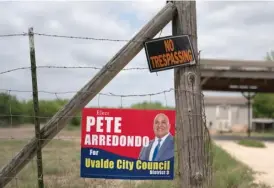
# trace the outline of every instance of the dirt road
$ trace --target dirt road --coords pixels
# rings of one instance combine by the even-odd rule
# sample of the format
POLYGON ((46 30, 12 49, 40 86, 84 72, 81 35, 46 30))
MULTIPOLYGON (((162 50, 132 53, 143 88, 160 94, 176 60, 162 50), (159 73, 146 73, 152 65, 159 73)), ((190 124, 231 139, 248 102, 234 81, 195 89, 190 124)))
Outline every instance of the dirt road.
POLYGON ((274 143, 266 142, 265 141, 266 148, 254 148, 241 146, 236 143, 233 141, 221 141, 219 140, 214 142, 221 147, 229 153, 238 160, 245 164, 251 168, 255 171, 258 172, 255 177, 257 183, 261 182, 266 184, 274 188, 274 160, 273 162, 274 156, 274 143))

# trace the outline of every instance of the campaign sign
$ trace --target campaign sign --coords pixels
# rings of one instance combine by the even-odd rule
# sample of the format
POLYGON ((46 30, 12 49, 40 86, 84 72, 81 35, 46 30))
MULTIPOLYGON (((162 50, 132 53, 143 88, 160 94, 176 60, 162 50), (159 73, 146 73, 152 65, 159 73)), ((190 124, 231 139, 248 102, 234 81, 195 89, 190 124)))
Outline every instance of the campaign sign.
POLYGON ((174 145, 175 123, 175 110, 148 110, 126 109, 96 108, 83 108, 82 113, 81 151, 81 177, 90 178, 123 179, 131 179, 140 180, 149 179, 153 180, 157 179, 164 180, 169 180, 174 178, 174 145))
POLYGON ((181 66, 192 65, 196 63, 193 49, 188 35, 180 35, 176 36, 171 36, 163 37, 146 41, 144 44, 147 59, 150 72, 154 72, 166 70, 181 66))

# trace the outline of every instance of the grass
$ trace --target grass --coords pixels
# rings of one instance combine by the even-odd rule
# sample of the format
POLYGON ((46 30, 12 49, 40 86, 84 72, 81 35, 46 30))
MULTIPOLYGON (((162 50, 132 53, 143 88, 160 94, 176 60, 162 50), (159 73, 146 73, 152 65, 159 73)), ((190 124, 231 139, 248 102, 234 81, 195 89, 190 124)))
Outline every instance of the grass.
POLYGON ((260 141, 256 140, 246 139, 242 139, 241 141, 240 139, 237 143, 240 145, 248 147, 263 148, 265 148, 266 147, 264 143, 260 141))
MULTIPOLYGON (((63 140, 52 140, 48 145, 43 148, 43 165, 45 188, 76 188, 85 187, 89 188, 96 187, 105 187, 110 188, 114 187, 125 188, 173 188, 176 180, 172 181, 137 181, 130 181, 95 179, 84 179, 79 177, 80 171, 80 137, 79 139, 63 140)), ((214 145, 213 160, 213 179, 214 179, 212 188, 267 188, 266 186, 260 185, 252 185, 253 177, 253 172, 248 168, 235 160, 228 154, 220 148, 214 145)), ((17 178, 12 180, 6 187, 9 188, 37 188, 37 175, 35 158, 18 173, 17 178)), ((0 168, 8 162, 29 140, 23 139, 21 140, 0 140, 0 168)), ((76 131, 74 129, 65 134, 72 135, 79 135, 80 130, 76 131)), ((30 139, 33 136, 29 136, 30 139)))
MULTIPOLYGON (((257 183, 257 185, 253 183, 254 179, 253 177, 254 173, 251 169, 241 163, 237 161, 222 149, 220 147, 213 145, 213 184, 211 188, 270 188, 267 186, 262 184, 258 185, 257 183)), ((142 183, 138 185, 138 188, 171 188, 175 187, 175 181, 156 181, 158 182, 149 181, 142 183)))
MULTIPOLYGON (((266 137, 270 138, 274 138, 274 131, 266 131, 264 132, 251 132, 251 137, 259 137, 263 138, 266 137)), ((221 133, 224 135, 233 135, 238 136, 247 137, 247 133, 221 133)))
MULTIPOLYGON (((116 181, 112 180, 106 181, 103 179, 84 179, 79 177, 80 175, 80 129, 68 129, 71 131, 65 130, 56 136, 68 136, 68 137, 72 136, 75 137, 69 140, 64 140, 58 139, 52 140, 42 149, 44 179, 45 188, 86 188, 99 187, 101 186, 111 188, 111 186, 119 187, 121 181, 117 180, 116 181)), ((9 182, 5 188, 37 188, 37 180, 36 157, 34 157, 17 175, 13 180, 9 182)), ((5 140, 1 138, 0 141, 0 169, 6 164, 8 163, 11 158, 17 154, 21 149, 30 139, 7 139, 5 140)), ((31 138, 34 136, 29 134, 27 137, 31 138)), ((1 128, 0 131, 1 134, 1 128)))

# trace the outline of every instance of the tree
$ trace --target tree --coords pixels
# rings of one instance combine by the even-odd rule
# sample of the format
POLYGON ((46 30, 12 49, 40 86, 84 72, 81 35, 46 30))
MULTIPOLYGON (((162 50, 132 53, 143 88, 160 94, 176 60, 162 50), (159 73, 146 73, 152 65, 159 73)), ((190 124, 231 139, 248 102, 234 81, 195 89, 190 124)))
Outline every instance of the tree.
MULTIPOLYGON (((253 104, 253 111, 255 118, 274 118, 274 94, 266 94, 260 93, 255 96, 253 104)), ((269 51, 271 52, 267 52, 265 59, 268 61, 273 61, 274 64, 274 51, 269 51)))
POLYGON ((274 61, 274 51, 270 51, 269 53, 268 51, 265 59, 268 61, 274 61))
POLYGON ((257 118, 274 118, 274 95, 272 94, 266 94, 260 93, 262 94, 257 94, 254 98, 253 106, 254 116, 257 118))
MULTIPOLYGON (((0 93, 0 127, 13 125, 17 125, 26 123, 30 123, 33 124, 34 122, 34 118, 33 103, 32 99, 28 100, 23 100, 19 101, 16 96, 11 95, 6 93, 0 93)), ((40 111, 39 115, 41 123, 45 123, 69 101, 66 99, 56 99, 54 100, 39 100, 39 105, 40 111)), ((80 124, 80 113, 78 113, 77 116, 73 117, 70 123, 74 125, 75 126, 79 126, 80 124)))
POLYGON ((8 126, 11 124, 16 125, 22 123, 24 120, 23 116, 22 116, 24 112, 24 107, 20 101, 14 96, 6 93, 0 93, 0 126, 8 126))
MULTIPOLYGON (((16 97, 6 93, 0 93, 0 127, 20 124, 29 123, 34 124, 34 118, 33 103, 32 99, 28 100, 21 100, 19 101, 16 97)), ((40 122, 43 123, 47 122, 50 118, 56 114, 68 101, 67 99, 57 99, 53 100, 39 100, 39 111, 40 122)), ((162 105, 162 103, 157 101, 155 102, 150 102, 144 101, 144 102, 133 104, 132 103, 131 108, 140 109, 175 109, 173 107, 162 105)), ((74 126, 80 126, 81 122, 81 112, 79 112, 71 119, 72 120, 68 123, 74 126)))
POLYGON ((131 105, 131 108, 140 109, 174 109, 173 107, 165 106, 161 104, 162 103, 157 101, 155 102, 151 102, 143 101, 145 102, 138 103, 131 105))

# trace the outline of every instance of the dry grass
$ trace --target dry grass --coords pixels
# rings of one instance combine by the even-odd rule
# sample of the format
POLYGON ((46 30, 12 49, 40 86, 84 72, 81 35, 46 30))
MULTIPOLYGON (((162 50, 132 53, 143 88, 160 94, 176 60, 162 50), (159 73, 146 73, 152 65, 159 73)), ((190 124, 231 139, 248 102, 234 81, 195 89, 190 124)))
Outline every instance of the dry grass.
MULTIPOLYGON (((49 144, 44 147, 42 152, 43 162, 43 167, 45 188, 75 188, 110 187, 121 187, 121 181, 117 180, 110 180, 106 181, 103 179, 88 179, 80 178, 80 130, 75 130, 71 131, 65 130, 56 136, 60 139, 55 139, 49 142, 49 144)), ((0 130, 0 168, 2 168, 25 144, 32 138, 32 134, 26 134, 26 132, 31 133, 33 131, 22 131, 20 127, 20 129, 13 129, 13 135, 21 132, 20 138, 17 139, 13 137, 11 138, 9 134, 1 129, 0 130), (3 133, 5 132, 6 134, 4 139, 3 133)), ((6 187, 9 188, 37 188, 37 177, 36 158, 33 158, 22 170, 6 187)), ((127 180, 124 184, 128 185, 127 180)))
MULTIPOLYGON (((142 188, 150 188, 154 187, 161 188, 169 188, 174 186, 174 181, 129 181, 115 180, 93 179, 86 179, 80 178, 80 129, 74 129, 66 128, 57 135, 56 139, 52 140, 43 150, 43 165, 45 188, 94 188, 92 187, 100 188, 131 188, 135 187, 142 188)), ((251 183, 253 179, 250 170, 230 157, 227 153, 216 147, 214 162, 214 188, 252 188, 251 183)), ((21 128, 0 130, 0 168, 8 162, 34 135, 33 128, 28 127, 27 129, 21 128), (12 136, 8 134, 10 132, 12 136)), ((7 186, 7 188, 37 188, 37 183, 36 158, 33 158, 30 162, 7 186)))
MULTIPOLYGON (((48 187, 54 188, 59 187, 67 187, 76 188, 85 187, 85 184, 91 184, 96 183, 97 185, 103 182, 95 182, 91 180, 86 180, 79 178, 80 160, 80 155, 79 146, 75 141, 52 140, 43 150, 43 162, 44 180, 47 188, 48 187)), ((35 157, 17 176, 15 180, 13 180, 8 184, 8 188, 22 187, 31 188, 37 188, 37 175, 36 162, 35 157)), ((0 156, 0 166, 1 166, 8 162, 9 158, 15 155, 16 153, 25 143, 24 141, 12 140, 0 142, 0 148, 2 148, 0 156)))

